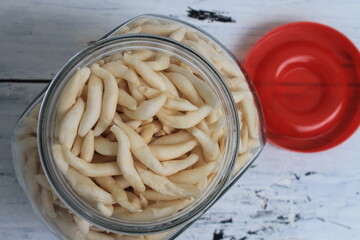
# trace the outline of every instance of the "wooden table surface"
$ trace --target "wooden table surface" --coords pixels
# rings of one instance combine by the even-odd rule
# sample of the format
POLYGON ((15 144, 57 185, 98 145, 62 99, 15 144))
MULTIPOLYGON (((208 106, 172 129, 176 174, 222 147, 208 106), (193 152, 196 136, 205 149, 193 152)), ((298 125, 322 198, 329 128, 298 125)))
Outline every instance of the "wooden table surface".
MULTIPOLYGON (((175 1, 156 0, 146 1, 124 0, 120 1, 112 0, 103 1, 87 0, 69 1, 51 0, 12 0, 14 1, 0 1, 0 234, 0 240, 29 239, 44 239, 51 240, 55 238, 40 221, 33 212, 24 194, 16 181, 11 159, 10 142, 11 129, 19 116, 32 99, 46 86, 47 82, 71 56, 127 19, 143 13, 155 13, 172 16, 189 22, 205 29, 225 44, 242 62, 250 49, 260 37, 273 28, 289 22, 298 21, 314 21, 330 25, 346 35, 360 48, 360 2, 356 0, 350 1, 302 0, 207 1, 197 0, 175 1), (237 21, 229 23, 201 21, 187 17, 188 6, 195 9, 217 10, 237 21)), ((230 191, 178 238, 182 240, 197 239, 235 240, 272 239, 360 239, 360 131, 358 131, 342 145, 328 151, 312 154, 301 154, 280 149, 268 144, 259 158, 230 191)))

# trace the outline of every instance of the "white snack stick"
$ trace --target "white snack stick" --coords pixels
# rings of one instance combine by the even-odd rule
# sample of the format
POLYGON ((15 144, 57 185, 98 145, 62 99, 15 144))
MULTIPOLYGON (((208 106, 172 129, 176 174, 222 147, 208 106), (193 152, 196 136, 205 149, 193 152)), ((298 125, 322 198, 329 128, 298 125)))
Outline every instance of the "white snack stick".
POLYGON ((198 110, 192 111, 182 115, 171 115, 167 113, 162 109, 157 113, 157 117, 163 122, 167 125, 168 125, 175 128, 181 129, 185 129, 190 128, 194 126, 204 119, 212 110, 212 109, 213 108, 208 105, 204 105, 200 107, 199 106, 198 110))
POLYGON ((125 132, 129 139, 130 143, 130 148, 133 155, 142 163, 149 168, 155 172, 163 175, 167 173, 167 171, 156 157, 152 154, 150 149, 139 134, 137 133, 131 128, 124 123, 119 119, 115 117, 114 121, 117 126, 118 126, 125 132))
POLYGON ((181 197, 196 196, 200 194, 200 192, 198 188, 192 185, 178 185, 174 183, 173 183, 166 177, 158 175, 150 171, 146 170, 138 165, 136 165, 136 167, 144 183, 150 187, 154 190, 162 194, 167 195, 181 197))
POLYGON ((252 158, 253 154, 248 152, 245 153, 238 156, 235 164, 233 170, 232 175, 236 174, 243 166, 245 166, 246 163, 252 158))
POLYGON ((153 190, 147 190, 142 193, 142 194, 147 200, 154 201, 168 201, 175 200, 179 198, 178 196, 171 196, 162 194, 153 190))
POLYGON ((54 209, 52 196, 50 190, 47 189, 43 187, 41 189, 41 196, 40 194, 41 200, 41 204, 42 210, 45 212, 43 213, 47 215, 51 218, 56 218, 57 216, 57 215, 54 209))
POLYGON ((133 204, 129 202, 125 191, 120 187, 112 177, 96 177, 95 180, 99 185, 107 191, 109 191, 115 199, 118 204, 122 207, 126 209, 131 212, 141 212, 142 210, 133 205, 133 204))
POLYGON ((239 149, 239 153, 244 153, 248 151, 248 139, 249 141, 248 127, 244 125, 241 129, 240 136, 239 149))
POLYGON ((132 97, 135 99, 136 99, 137 103, 141 103, 142 102, 145 100, 145 96, 139 91, 139 85, 132 83, 128 83, 128 87, 132 97))
MULTIPOLYGON (((141 209, 142 207, 141 201, 139 197, 134 193, 129 191, 125 191, 126 194, 130 203, 131 203, 138 208, 141 209)), ((138 194, 141 195, 141 193, 138 194)))
POLYGON ((124 57, 125 63, 136 70, 136 71, 144 80, 147 83, 152 87, 158 89, 162 91, 166 91, 166 86, 164 82, 161 77, 154 72, 148 65, 135 57, 134 56, 125 54, 124 57))
POLYGON ((87 134, 89 130, 93 127, 98 120, 100 116, 101 112, 101 108, 103 96, 103 83, 101 79, 95 75, 91 73, 89 80, 88 87, 88 91, 85 111, 80 123, 78 131, 78 134, 83 137, 87 134))
POLYGON ((93 64, 91 67, 91 70, 94 74, 103 79, 104 83, 104 91, 102 105, 101 113, 99 121, 98 121, 94 130, 94 135, 99 136, 111 123, 115 115, 118 98, 118 87, 117 82, 112 74, 106 70, 102 68, 97 64, 93 64))
POLYGON ((129 117, 133 119, 140 120, 145 120, 150 118, 154 116, 161 109, 165 102, 167 98, 166 99, 166 94, 160 94, 160 95, 156 97, 146 101, 144 101, 140 104, 136 110, 132 110, 125 108, 123 108, 124 113, 129 117))
POLYGON ((251 96, 250 92, 247 90, 239 90, 237 91, 233 91, 231 92, 233 96, 235 103, 238 103, 242 101, 246 98, 251 96))
POLYGON ((147 124, 149 125, 145 125, 142 130, 140 134, 146 144, 150 144, 149 143, 151 140, 153 136, 153 134, 160 130, 161 129, 155 129, 157 128, 155 124, 147 124))
POLYGON ((111 73, 114 77, 119 78, 125 79, 128 82, 135 83, 133 84, 139 85, 140 83, 138 78, 136 74, 123 64, 122 62, 118 61, 111 61, 113 62, 106 63, 103 67, 103 68, 111 73))
POLYGON ((77 156, 81 153, 81 149, 83 141, 83 138, 78 135, 77 135, 74 141, 71 151, 75 156, 77 156))
POLYGON ((183 41, 184 37, 185 37, 186 29, 187 28, 183 28, 184 27, 177 29, 177 30, 170 34, 169 38, 173 39, 180 42, 183 41))
POLYGON ((198 161, 198 156, 195 154, 191 154, 191 155, 183 159, 179 159, 171 160, 164 162, 163 165, 165 168, 169 169, 166 175, 164 176, 168 176, 172 175, 193 165, 198 161))
POLYGON ((65 159, 62 148, 63 147, 59 144, 53 144, 51 148, 52 150, 52 154, 55 162, 57 166, 63 174, 66 174, 69 168, 69 164, 68 163, 65 159))
POLYGON ((37 126, 38 120, 36 118, 29 116, 25 117, 24 117, 23 121, 24 125, 25 126, 31 129, 32 132, 35 133, 37 132, 37 126))
POLYGON ((80 195, 91 201, 96 202, 101 202, 105 204, 111 204, 115 203, 113 196, 96 185, 89 177, 85 176, 70 166, 68 170, 65 175, 65 176, 70 183, 73 189, 80 195))
MULTIPOLYGON (((80 158, 81 158, 87 162, 91 162, 93 158, 94 154, 94 134, 92 130, 90 130, 85 137, 82 144, 80 158)), ((75 153, 74 155, 76 156, 75 153)))
POLYGON ((143 193, 139 193, 141 205, 143 209, 146 209, 148 207, 149 203, 149 201, 141 194, 143 193))
POLYGON ((118 235, 115 240, 144 240, 145 238, 145 236, 134 236, 122 235, 118 235))
POLYGON ((130 185, 126 179, 125 180, 124 176, 120 175, 122 176, 115 176, 114 178, 116 182, 122 189, 126 189, 126 188, 130 187, 130 185))
POLYGON ((87 235, 89 233, 90 227, 90 223, 85 220, 82 218, 74 214, 73 217, 76 224, 79 230, 83 235, 87 235))
POLYGON ((203 120, 197 124, 196 127, 208 135, 210 135, 210 131, 208 126, 206 122, 206 120, 203 120))
POLYGON ((219 145, 211 139, 212 138, 202 131, 196 128, 193 128, 189 130, 191 134, 195 137, 200 144, 203 150, 203 153, 205 157, 208 161, 218 161, 220 157, 220 152, 219 145))
POLYGON ((145 23, 149 21, 149 18, 146 18, 143 17, 139 18, 135 20, 131 23, 131 27, 133 28, 135 27, 144 25, 145 23))
POLYGON ((83 88, 83 87, 86 83, 90 75, 90 69, 86 67, 79 69, 77 69, 76 73, 72 76, 65 86, 60 97, 58 107, 58 117, 61 121, 64 116, 76 102, 77 95, 83 88))
POLYGON ((142 27, 141 26, 137 26, 137 27, 129 29, 127 32, 128 33, 140 33, 142 31, 142 27))
POLYGON ((127 220, 132 221, 150 221, 169 216, 175 213, 186 206, 190 203, 190 199, 181 199, 179 200, 167 201, 169 204, 162 206, 157 206, 151 207, 151 205, 140 213, 123 213, 116 216, 117 217, 127 220))
POLYGON ((136 110, 137 106, 137 101, 123 89, 121 88, 119 88, 118 100, 118 104, 127 108, 131 110, 136 110))
POLYGON ((115 125, 113 125, 110 129, 114 134, 115 135, 118 142, 117 163, 125 179, 134 189, 142 193, 145 189, 145 187, 141 179, 134 166, 134 162, 130 151, 130 143, 128 138, 124 131, 115 125))
POLYGON ((163 106, 169 109, 171 109, 179 111, 194 111, 198 109, 198 107, 197 106, 192 104, 188 101, 185 99, 174 99, 168 98, 163 106))
POLYGON ((97 153, 107 156, 117 156, 117 145, 119 145, 115 142, 112 142, 106 138, 102 137, 103 136, 99 136, 94 138, 94 148, 97 153))
POLYGON ((113 215, 113 206, 110 204, 108 204, 108 205, 101 202, 98 202, 96 205, 97 208, 104 216, 109 217, 113 215))
POLYGON ((156 145, 175 144, 176 144, 188 141, 189 140, 194 139, 194 138, 191 134, 184 130, 181 130, 177 132, 172 134, 166 135, 155 140, 151 143, 152 146, 156 145))
POLYGON ((168 92, 172 95, 176 97, 179 97, 178 91, 177 90, 173 83, 167 78, 169 77, 165 77, 167 76, 161 72, 158 72, 158 74, 163 80, 166 86, 168 92))
POLYGON ((209 176, 215 169, 217 165, 217 163, 215 162, 211 162, 196 168, 191 169, 187 169, 177 173, 169 177, 169 180, 175 183, 184 184, 194 184, 198 183, 205 177, 209 176))
POLYGON ((253 138, 257 139, 259 136, 257 122, 258 119, 257 118, 256 107, 255 109, 254 104, 252 98, 246 98, 240 103, 241 105, 241 107, 244 118, 247 125, 249 129, 249 135, 253 138))
POLYGON ((35 178, 36 182, 44 188, 48 189, 49 191, 53 191, 47 179, 44 174, 35 174, 31 176, 34 178, 35 178))
POLYGON ((67 147, 63 145, 63 150, 64 156, 67 161, 69 165, 78 170, 78 171, 86 176, 91 177, 103 177, 108 176, 121 175, 121 171, 116 162, 98 163, 89 163, 82 159, 77 157, 71 153, 71 152, 67 147))
POLYGON ((186 153, 190 151, 198 144, 196 140, 194 139, 190 139, 190 140, 183 142, 175 144, 160 144, 152 145, 152 144, 149 146, 151 151, 154 155, 156 157, 161 161, 163 161, 172 159, 177 158, 186 153))
POLYGON ((58 134, 59 142, 65 144, 70 150, 72 147, 77 134, 77 130, 82 116, 85 108, 85 104, 83 100, 79 98, 70 110, 64 117, 60 125, 58 134))
POLYGON ((142 24, 142 29, 141 33, 147 33, 159 35, 163 35, 167 36, 179 28, 180 28, 180 25, 176 24, 170 24, 156 25, 144 24, 143 26, 142 24))
POLYGON ((170 59, 168 55, 163 53, 158 53, 157 55, 156 53, 155 60, 153 61, 149 61, 145 63, 153 70, 156 71, 160 71, 164 70, 168 68, 170 64, 170 59))
POLYGON ((143 123, 143 121, 139 120, 131 120, 127 122, 126 123, 126 124, 135 130, 139 128, 143 123))
POLYGON ((174 72, 170 72, 172 73, 166 73, 166 75, 170 80, 185 97, 193 104, 197 106, 202 106, 203 102, 198 93, 191 82, 184 76, 181 74, 174 72))
POLYGON ((140 49, 138 50, 134 50, 132 54, 132 56, 137 58, 138 59, 142 61, 145 61, 154 57, 156 54, 155 52, 150 50, 144 49, 140 49))
POLYGON ((215 93, 211 88, 208 83, 207 83, 203 81, 187 70, 183 68, 173 64, 170 64, 170 66, 168 69, 169 71, 173 71, 178 73, 182 75, 188 79, 193 85, 197 91, 197 92, 205 102, 207 104, 211 106, 215 109, 219 108, 221 103, 215 93))

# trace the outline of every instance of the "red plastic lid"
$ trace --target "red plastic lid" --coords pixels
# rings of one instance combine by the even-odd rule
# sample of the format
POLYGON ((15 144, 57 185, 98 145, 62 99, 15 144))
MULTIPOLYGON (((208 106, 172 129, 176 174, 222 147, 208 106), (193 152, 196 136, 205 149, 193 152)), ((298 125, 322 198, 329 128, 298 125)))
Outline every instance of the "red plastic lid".
POLYGON ((267 129, 267 136, 270 142, 287 149, 302 152, 313 152, 322 151, 333 147, 343 142, 358 129, 360 122, 360 55, 358 50, 351 41, 339 32, 325 25, 309 22, 297 22, 284 25, 273 30, 264 36, 251 50, 245 63, 245 68, 253 81, 263 107, 267 129))

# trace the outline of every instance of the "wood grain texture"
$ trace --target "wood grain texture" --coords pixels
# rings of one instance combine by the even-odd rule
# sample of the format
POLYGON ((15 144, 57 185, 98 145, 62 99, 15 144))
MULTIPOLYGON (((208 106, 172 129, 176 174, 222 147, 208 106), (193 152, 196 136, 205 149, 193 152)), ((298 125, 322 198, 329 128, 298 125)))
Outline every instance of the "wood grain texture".
POLYGON ((15 0, 11 1, 0 1, 0 79, 8 78, 17 79, 50 79, 64 64, 70 57, 126 20, 143 13, 156 13, 175 17, 187 21, 200 27, 212 34, 222 42, 243 61, 247 53, 260 37, 273 28, 289 22, 300 21, 314 21, 330 25, 346 35, 360 48, 359 14, 360 8, 358 0, 351 0, 339 2, 335 0, 328 1, 324 0, 311 1, 305 0, 275 0, 271 1, 263 0, 248 1, 240 0, 226 0, 220 2, 216 0, 192 0, 178 1, 152 0, 148 1, 118 0, 97 1, 93 0, 80 0, 76 1, 64 0, 15 0), (197 9, 218 10, 235 19, 236 23, 227 23, 200 21, 187 17, 188 6, 197 9))
MULTIPOLYGON (((210 32, 227 46, 243 61, 248 51, 260 37, 273 28, 288 22, 299 21, 314 21, 330 25, 347 35, 359 49, 360 45, 359 17, 360 5, 357 0, 345 1, 340 4, 338 1, 277 0, 271 1, 262 0, 246 1, 229 0, 220 2, 215 0, 155 1, 108 0, 103 2, 92 0, 64 1, 56 0, 0 1, 0 79, 50 79, 71 56, 127 19, 143 13, 155 13, 172 16, 190 22, 210 32), (197 9, 219 10, 235 19, 236 23, 203 22, 186 17, 187 6, 197 9)), ((360 131, 357 131, 350 139, 338 147, 325 152, 313 154, 299 154, 280 149, 268 144, 260 157, 232 189, 204 215, 179 237, 180 240, 199 239, 251 240, 264 239, 358 239, 360 235, 360 131)), ((10 144, 11 128, 20 114, 45 85, 29 83, 0 83, 0 240, 27 239, 44 239, 51 240, 55 238, 34 214, 24 194, 16 181, 11 159, 10 144)))
MULTIPOLYGON (((268 144, 260 157, 239 181, 213 207, 178 238, 182 240, 197 239, 342 239, 356 239, 360 234, 360 152, 357 147, 360 140, 359 130, 348 141, 336 148, 325 152, 313 154, 299 154, 280 149, 268 144)), ((23 110, 46 84, 20 83, 0 83, 0 152, 2 153, 0 163, 0 240, 21 239, 56 239, 40 221, 32 210, 16 180, 12 164, 10 149, 11 128, 23 110)))

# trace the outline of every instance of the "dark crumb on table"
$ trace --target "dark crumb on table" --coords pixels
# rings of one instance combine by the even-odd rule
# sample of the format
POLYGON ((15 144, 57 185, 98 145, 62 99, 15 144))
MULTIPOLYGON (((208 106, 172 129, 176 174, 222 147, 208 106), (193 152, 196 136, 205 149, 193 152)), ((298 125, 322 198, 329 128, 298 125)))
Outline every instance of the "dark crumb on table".
POLYGON ((232 218, 228 218, 230 219, 221 220, 220 223, 233 223, 233 222, 232 218))
POLYGON ((235 22, 235 20, 230 17, 222 15, 221 12, 217 11, 213 11, 201 10, 202 9, 197 10, 193 9, 190 7, 188 7, 187 13, 188 13, 187 17, 194 18, 200 20, 208 20, 212 22, 214 21, 223 22, 235 22))
POLYGON ((303 175, 308 176, 313 175, 318 173, 313 171, 308 171, 310 172, 307 172, 303 175))
POLYGON ((220 229, 219 233, 217 230, 214 231, 213 236, 213 240, 220 240, 224 238, 224 233, 223 229, 220 229))

